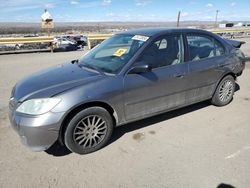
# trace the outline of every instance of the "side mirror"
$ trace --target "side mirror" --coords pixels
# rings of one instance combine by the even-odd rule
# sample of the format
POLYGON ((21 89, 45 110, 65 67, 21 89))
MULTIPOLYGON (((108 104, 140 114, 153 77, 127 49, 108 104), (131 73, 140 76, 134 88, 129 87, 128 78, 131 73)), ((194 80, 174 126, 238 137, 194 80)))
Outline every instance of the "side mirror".
POLYGON ((130 69, 129 74, 138 74, 148 72, 152 70, 151 66, 147 65, 138 65, 130 69))

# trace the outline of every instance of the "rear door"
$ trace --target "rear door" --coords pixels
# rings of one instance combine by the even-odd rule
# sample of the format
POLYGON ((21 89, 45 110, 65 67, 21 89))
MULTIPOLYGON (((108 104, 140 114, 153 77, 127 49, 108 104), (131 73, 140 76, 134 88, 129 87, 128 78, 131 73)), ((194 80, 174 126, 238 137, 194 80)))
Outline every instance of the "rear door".
POLYGON ((220 66, 223 66, 226 60, 225 51, 223 45, 219 43, 219 41, 208 35, 196 33, 190 33, 186 35, 186 41, 188 49, 188 61, 187 63, 189 68, 189 72, 187 78, 191 89, 187 93, 187 97, 190 103, 207 99, 211 97, 216 86, 218 80, 221 76, 223 72, 220 68, 220 66))

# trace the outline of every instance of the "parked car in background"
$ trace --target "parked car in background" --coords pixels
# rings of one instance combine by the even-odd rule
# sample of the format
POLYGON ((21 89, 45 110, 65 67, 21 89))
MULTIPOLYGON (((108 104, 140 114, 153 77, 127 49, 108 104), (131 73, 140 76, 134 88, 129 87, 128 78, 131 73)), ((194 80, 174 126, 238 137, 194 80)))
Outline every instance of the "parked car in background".
POLYGON ((87 37, 82 35, 69 35, 67 36, 62 36, 62 38, 64 38, 68 40, 76 42, 76 43, 80 49, 81 48, 82 48, 87 45, 87 37))
POLYGON ((79 36, 74 36, 73 38, 77 43, 77 45, 81 48, 82 48, 87 45, 87 37, 82 35, 77 35, 79 36))
POLYGON ((23 48, 24 44, 1 44, 0 47, 0 51, 13 51, 18 50, 22 48, 23 48))
POLYGON ((55 37, 53 44, 54 46, 54 51, 74 51, 78 49, 78 47, 77 42, 72 39, 68 39, 64 37, 55 37))
POLYGON ((222 39, 221 37, 206 31, 193 29, 180 29, 154 28, 152 29, 141 29, 128 31, 115 35, 101 43, 80 59, 69 62, 32 75, 17 83, 12 91, 9 103, 10 112, 9 116, 12 126, 18 133, 23 143, 35 151, 40 151, 48 149, 58 140, 70 150, 80 154, 86 154, 98 150, 107 144, 111 137, 115 127, 134 121, 203 101, 208 100, 216 106, 223 106, 229 104, 233 99, 236 78, 241 75, 245 67, 245 57, 240 48, 243 42, 222 39))

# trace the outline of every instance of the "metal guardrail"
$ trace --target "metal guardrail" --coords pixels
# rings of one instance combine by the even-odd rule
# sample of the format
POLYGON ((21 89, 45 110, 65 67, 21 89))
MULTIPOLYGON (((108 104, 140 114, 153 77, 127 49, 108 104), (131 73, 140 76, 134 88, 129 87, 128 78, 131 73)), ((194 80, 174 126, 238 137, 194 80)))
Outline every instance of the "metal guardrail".
MULTIPOLYGON (((237 29, 215 29, 207 30, 213 33, 217 33, 215 34, 222 33, 247 33, 249 32, 250 34, 250 29, 248 28, 244 29, 246 28, 241 28, 237 29)), ((88 48, 91 49, 91 41, 94 40, 104 40, 112 36, 114 34, 90 34, 92 35, 88 35, 88 48)))
POLYGON ((45 37, 31 37, 15 38, 0 38, 0 44, 19 44, 36 43, 48 43, 53 42, 54 38, 53 36, 47 36, 45 37))
MULTIPOLYGON (((46 36, 42 37, 33 37, 15 38, 0 38, 0 44, 19 44, 38 43, 52 43, 54 39, 54 36, 46 36)), ((87 35, 87 44, 89 49, 91 49, 92 45, 91 42, 93 41, 100 40, 104 40, 112 36, 114 34, 91 34, 87 35)), ((250 33, 250 28, 240 28, 228 29, 224 28, 226 29, 215 29, 207 30, 214 33, 250 33)), ((51 46, 51 50, 53 53, 53 45, 49 45, 51 46)))
MULTIPOLYGON (((224 28, 226 29, 217 29, 207 30, 209 31, 217 34, 220 33, 250 33, 250 28, 242 28, 234 29, 230 29, 224 28)), ((88 48, 91 49, 91 41, 96 40, 104 40, 112 36, 114 34, 91 34, 89 35, 88 36, 88 48)))
POLYGON ((22 37, 16 38, 0 38, 0 45, 3 44, 24 44, 45 43, 49 43, 50 45, 49 44, 50 48, 50 50, 52 53, 54 49, 53 46, 52 42, 54 41, 54 36, 46 36, 44 37, 24 37, 20 38, 22 37))
POLYGON ((87 44, 89 49, 91 49, 92 45, 91 47, 91 41, 96 40, 104 40, 112 36, 114 34, 90 34, 89 36, 88 34, 87 40, 87 44))
POLYGON ((243 28, 245 29, 241 28, 243 29, 238 28, 240 29, 217 29, 207 30, 214 33, 243 33, 241 32, 245 33, 250 32, 250 28, 245 28, 247 29, 243 28))

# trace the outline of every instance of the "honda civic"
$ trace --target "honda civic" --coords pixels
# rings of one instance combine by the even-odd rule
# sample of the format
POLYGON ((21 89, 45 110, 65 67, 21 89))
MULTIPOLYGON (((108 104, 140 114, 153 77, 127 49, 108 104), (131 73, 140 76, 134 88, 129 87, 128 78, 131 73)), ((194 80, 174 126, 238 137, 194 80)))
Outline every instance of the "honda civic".
POLYGON ((41 71, 23 79, 15 85, 12 91, 9 103, 9 116, 12 126, 20 136, 22 142, 34 151, 48 150, 57 140, 71 151, 80 154, 86 154, 97 150, 103 147, 109 142, 115 127, 158 114, 210 99, 212 105, 221 106, 229 104, 233 99, 236 78, 241 75, 245 67, 245 56, 239 48, 244 42, 235 41, 223 39, 217 35, 204 30, 179 28, 148 28, 127 31, 114 35, 94 48, 86 54, 82 58, 41 71))

